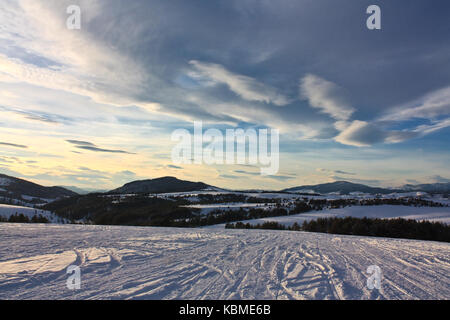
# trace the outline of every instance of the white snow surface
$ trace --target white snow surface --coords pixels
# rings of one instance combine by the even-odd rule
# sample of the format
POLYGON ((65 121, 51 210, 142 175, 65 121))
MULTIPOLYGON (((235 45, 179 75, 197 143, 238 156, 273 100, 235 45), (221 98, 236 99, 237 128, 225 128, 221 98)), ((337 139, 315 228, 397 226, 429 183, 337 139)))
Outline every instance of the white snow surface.
POLYGON ((450 299, 450 244, 439 242, 335 235, 301 232, 258 230, 223 230, 77 225, 57 225, 13 224, 0 224, 0 299, 245 299, 450 299), (65 286, 68 276, 66 272, 68 265, 78 265, 81 271, 81 290, 70 290, 65 286), (382 270, 381 289, 368 289, 367 284, 367 267, 377 264, 382 270))
POLYGON ((225 210, 236 211, 242 208, 243 209, 257 208, 260 209, 269 210, 275 208, 277 204, 270 203, 264 204, 266 203, 245 203, 239 202, 241 203, 235 202, 237 203, 230 203, 208 204, 201 204, 187 205, 183 207, 189 208, 193 208, 200 209, 201 214, 208 214, 208 213, 218 209, 225 210))

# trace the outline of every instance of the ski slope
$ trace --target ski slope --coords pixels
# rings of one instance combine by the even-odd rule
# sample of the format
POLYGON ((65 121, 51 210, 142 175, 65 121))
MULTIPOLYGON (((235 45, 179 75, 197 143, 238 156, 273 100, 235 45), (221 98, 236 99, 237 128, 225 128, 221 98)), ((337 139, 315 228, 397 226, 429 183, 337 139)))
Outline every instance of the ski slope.
POLYGON ((0 224, 0 299, 247 299, 450 299, 450 244, 445 243, 395 239, 346 236, 286 231, 190 229, 109 226, 9 224, 0 224), (67 275, 66 270, 69 265, 78 265, 81 271, 81 290, 69 290, 66 286, 67 275), (382 271, 381 290, 367 288, 367 267, 378 264, 382 271))

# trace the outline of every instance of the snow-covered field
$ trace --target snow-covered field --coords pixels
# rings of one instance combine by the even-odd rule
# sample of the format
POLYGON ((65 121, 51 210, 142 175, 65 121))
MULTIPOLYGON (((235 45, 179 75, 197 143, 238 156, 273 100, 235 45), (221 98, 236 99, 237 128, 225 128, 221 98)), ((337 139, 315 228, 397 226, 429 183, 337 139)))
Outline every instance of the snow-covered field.
POLYGON ((0 224, 0 299, 450 299, 450 243, 334 235, 298 232, 257 230, 223 230, 67 225, 11 224, 0 224), (69 290, 66 286, 66 270, 69 265, 78 265, 81 270, 81 290, 69 290), (367 288, 367 268, 372 265, 378 265, 382 271, 381 290, 367 288))
MULTIPOLYGON (((242 221, 253 225, 260 224, 269 221, 277 222, 286 226, 291 226, 296 222, 300 225, 305 221, 315 220, 319 218, 334 217, 350 217, 361 218, 365 217, 372 218, 395 218, 412 219, 420 221, 423 220, 438 222, 450 224, 450 207, 420 207, 393 205, 379 205, 377 206, 352 206, 336 209, 330 209, 287 216, 273 217, 264 218, 242 221)), ((224 228, 226 224, 217 224, 219 225, 208 226, 204 228, 224 228)))
POLYGON ((207 214, 217 209, 234 211, 232 210, 246 209, 255 208, 267 210, 274 209, 276 206, 276 204, 270 203, 222 203, 218 204, 201 204, 187 205, 183 207, 200 209, 201 214, 207 214))
POLYGON ((40 215, 47 218, 51 223, 55 223, 62 222, 66 220, 57 216, 51 212, 39 209, 28 207, 12 205, 0 204, 0 216, 5 217, 3 218, 8 218, 12 215, 18 214, 22 214, 30 219, 35 215, 39 216, 40 215))

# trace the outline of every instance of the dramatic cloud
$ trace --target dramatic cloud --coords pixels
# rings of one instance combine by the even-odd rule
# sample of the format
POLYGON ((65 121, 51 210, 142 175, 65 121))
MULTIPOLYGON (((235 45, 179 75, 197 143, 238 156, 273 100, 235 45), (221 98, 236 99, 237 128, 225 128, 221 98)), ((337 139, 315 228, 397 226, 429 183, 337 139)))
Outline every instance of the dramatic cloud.
MULTIPOLYGON (((420 148, 428 158, 414 167, 414 175, 430 176, 425 170, 433 165, 444 169, 448 161, 448 145, 450 73, 444 66, 450 65, 450 46, 448 40, 448 1, 431 2, 416 0, 387 1, 382 7, 392 17, 402 16, 402 19, 383 19, 383 33, 369 31, 364 25, 365 8, 356 0, 337 7, 334 0, 281 2, 241 0, 195 2, 183 1, 134 0, 131 5, 121 1, 93 0, 0 1, 0 134, 5 155, 35 158, 37 169, 32 171, 25 163, 8 163, 9 158, 1 158, 17 172, 31 172, 44 181, 58 181, 62 171, 70 173, 64 184, 88 185, 97 182, 105 186, 105 180, 76 175, 89 173, 77 168, 80 161, 89 162, 89 166, 108 169, 103 178, 122 172, 114 184, 134 178, 123 172, 132 167, 136 176, 147 177, 170 173, 170 133, 176 128, 192 129, 192 121, 202 120, 205 128, 275 128, 280 130, 280 162, 293 164, 288 170, 313 180, 317 178, 315 166, 338 167, 346 171, 333 173, 340 176, 352 170, 361 174, 368 155, 377 155, 387 144, 396 143, 396 163, 382 164, 390 168, 390 176, 406 178, 401 164, 420 148), (80 5, 83 22, 79 31, 66 28, 67 5, 80 5), (124 163, 104 154, 130 155, 128 150, 138 153, 124 163), (66 137, 80 137, 70 141, 72 148, 64 147, 66 137), (42 174, 51 167, 57 168, 54 173, 42 174), (356 150, 343 145, 367 147, 356 150), (405 143, 408 139, 416 139, 417 144, 405 143), (339 160, 350 160, 349 164, 342 165, 339 160), (330 158, 331 163, 316 163, 330 158), (159 154, 169 158, 157 159, 159 154)), ((218 177, 203 166, 176 171, 182 177, 200 177, 212 185, 218 177)), ((228 175, 238 177, 251 188, 278 185, 275 179, 262 179, 230 170, 228 175)), ((407 178, 419 179, 408 171, 407 178)), ((332 172, 319 178, 327 179, 332 172)))
POLYGON ((385 131, 379 128, 375 125, 364 121, 355 120, 344 130, 339 135, 335 137, 335 140, 343 144, 361 147, 368 146, 379 143, 398 143, 418 136, 418 133, 406 131, 385 131))
POLYGON ((344 121, 349 119, 355 110, 346 101, 342 92, 342 89, 335 84, 319 77, 315 75, 309 74, 302 78, 300 85, 300 93, 302 98, 308 100, 311 107, 318 108, 321 112, 329 115, 336 120, 344 121))
POLYGON ((200 61, 193 60, 189 62, 195 69, 199 77, 205 77, 214 83, 219 83, 226 84, 230 90, 234 92, 243 98, 250 101, 255 101, 267 103, 271 103, 278 106, 282 106, 289 103, 289 99, 278 93, 276 89, 272 87, 259 82, 253 78, 246 76, 230 72, 222 66, 218 64, 200 62, 200 61))

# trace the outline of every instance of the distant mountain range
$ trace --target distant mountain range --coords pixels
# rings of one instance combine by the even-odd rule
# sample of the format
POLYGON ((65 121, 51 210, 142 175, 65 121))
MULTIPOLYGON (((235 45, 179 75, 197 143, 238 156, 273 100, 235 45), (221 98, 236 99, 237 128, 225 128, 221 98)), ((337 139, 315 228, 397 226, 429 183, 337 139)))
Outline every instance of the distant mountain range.
POLYGON ((145 180, 136 181, 128 183, 121 187, 113 190, 108 193, 160 193, 177 192, 181 192, 198 191, 214 187, 201 182, 195 182, 180 180, 174 177, 162 177, 160 178, 145 180))
POLYGON ((91 188, 81 188, 74 186, 59 186, 61 187, 68 190, 72 191, 80 195, 82 195, 90 193, 105 193, 109 190, 104 189, 106 190, 91 188))
POLYGON ((433 184, 423 184, 415 185, 407 184, 401 188, 407 191, 422 191, 430 193, 446 193, 450 192, 450 183, 435 183, 433 184))
MULTIPOLYGON (((177 179, 171 176, 145 180, 135 181, 126 184, 119 188, 106 192, 94 189, 85 190, 75 187, 46 187, 22 179, 0 174, 0 201, 7 202, 11 199, 16 199, 12 203, 22 204, 25 203, 34 204, 46 202, 56 199, 86 194, 90 192, 102 193, 125 194, 154 193, 185 192, 207 190, 225 190, 200 182, 195 182, 177 179)), ((306 185, 288 188, 281 191, 282 192, 327 194, 328 193, 350 194, 355 192, 359 192, 373 194, 381 194, 413 192, 444 193, 450 193, 450 183, 442 183, 411 185, 409 184, 399 188, 395 189, 375 187, 343 181, 338 181, 334 182, 314 185, 306 185)))
POLYGON ((77 195, 77 193, 61 187, 47 187, 21 179, 2 174, 0 174, 0 198, 13 199, 29 203, 43 203, 41 200, 52 199, 56 199, 64 197, 68 197, 77 195))
POLYGON ((323 194, 328 193, 333 193, 348 194, 354 192, 359 192, 375 194, 386 194, 394 192, 400 192, 400 190, 396 190, 376 187, 371 187, 366 185, 353 183, 345 181, 336 181, 336 182, 320 184, 316 185, 306 185, 289 188, 282 191, 287 192, 302 192, 306 193, 311 192, 323 194))

